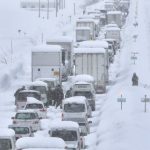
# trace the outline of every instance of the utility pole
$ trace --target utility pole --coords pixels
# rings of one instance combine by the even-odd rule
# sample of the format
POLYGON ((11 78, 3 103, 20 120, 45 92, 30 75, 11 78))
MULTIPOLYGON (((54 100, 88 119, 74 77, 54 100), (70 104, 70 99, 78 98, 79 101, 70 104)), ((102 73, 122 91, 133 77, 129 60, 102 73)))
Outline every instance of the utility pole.
POLYGON ((58 0, 56 0, 55 6, 56 8, 56 18, 58 14, 58 0))
POLYGON ((76 4, 74 2, 74 17, 76 14, 76 4))
POLYGON ((49 0, 48 0, 47 7, 47 19, 49 19, 49 0))
POLYGON ((41 11, 40 13, 41 9, 41 1, 39 0, 39 19, 41 15, 41 11))

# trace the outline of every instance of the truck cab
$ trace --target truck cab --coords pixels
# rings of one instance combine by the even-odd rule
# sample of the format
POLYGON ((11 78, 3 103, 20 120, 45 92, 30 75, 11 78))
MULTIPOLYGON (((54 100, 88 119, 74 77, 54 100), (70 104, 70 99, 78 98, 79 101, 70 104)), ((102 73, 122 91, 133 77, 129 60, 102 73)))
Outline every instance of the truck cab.
POLYGON ((15 140, 16 142, 15 137, 15 132, 11 129, 6 128, 5 130, 5 128, 1 128, 0 131, 1 131, 0 134, 0 150, 15 150, 15 140))
POLYGON ((67 149, 81 150, 80 149, 85 147, 84 139, 85 138, 80 136, 80 131, 81 131, 79 127, 78 123, 71 121, 63 121, 55 122, 54 120, 50 126, 49 135, 52 137, 57 137, 62 138, 65 142, 67 146, 67 149))

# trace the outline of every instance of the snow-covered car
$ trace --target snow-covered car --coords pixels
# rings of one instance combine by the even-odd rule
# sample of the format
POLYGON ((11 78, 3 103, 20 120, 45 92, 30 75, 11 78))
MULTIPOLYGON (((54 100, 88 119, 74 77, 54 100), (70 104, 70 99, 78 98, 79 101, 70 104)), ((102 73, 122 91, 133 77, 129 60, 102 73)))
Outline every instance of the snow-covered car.
POLYGON ((30 149, 35 150, 64 150, 66 149, 66 145, 64 141, 60 138, 48 137, 44 137, 40 136, 42 137, 24 137, 17 140, 16 145, 16 150, 30 150, 28 149, 32 150, 30 149))
POLYGON ((15 150, 15 141, 16 143, 15 137, 15 133, 12 129, 4 128, 0 128, 0 150, 15 150))
POLYGON ((48 87, 46 83, 42 81, 37 81, 33 82, 27 85, 27 88, 30 90, 35 90, 40 92, 41 96, 41 101, 45 104, 43 105, 47 105, 48 101, 47 95, 48 93, 48 87))
POLYGON ((27 98, 27 100, 26 104, 24 108, 26 110, 31 109, 29 110, 33 110, 39 114, 37 115, 41 118, 46 118, 47 116, 47 109, 44 105, 43 102, 40 101, 34 98, 27 98))
POLYGON ((37 78, 36 81, 42 81, 46 83, 47 83, 48 87, 52 90, 54 90, 57 85, 60 84, 59 80, 56 78, 37 78))
POLYGON ((17 98, 16 96, 15 102, 17 109, 17 110, 22 109, 23 109, 27 101, 27 97, 33 97, 39 100, 41 99, 41 95, 39 91, 31 90, 23 90, 19 92, 17 98))
POLYGON ((32 127, 27 125, 23 125, 15 124, 14 125, 10 125, 8 126, 9 128, 14 130, 15 132, 15 134, 16 140, 22 137, 32 137, 33 135, 32 131, 32 127))
POLYGON ((38 113, 33 110, 18 110, 20 111, 16 112, 15 117, 12 117, 13 121, 13 124, 26 125, 31 126, 33 131, 41 130, 40 129, 40 119, 42 118, 39 118, 38 113))
POLYGON ((62 109, 62 121, 65 118, 87 118, 88 116, 88 110, 87 106, 88 107, 86 102, 86 98, 82 96, 76 96, 68 98, 67 98, 63 100, 62 109))
POLYGON ((80 81, 82 82, 76 82, 73 86, 72 91, 72 95, 75 96, 85 96, 87 99, 89 103, 89 106, 90 104, 92 110, 94 111, 95 109, 95 98, 96 100, 95 90, 92 83, 84 82, 80 81))
POLYGON ((70 149, 75 150, 80 150, 80 149, 85 147, 85 142, 84 137, 81 137, 80 134, 80 129, 78 123, 71 121, 54 121, 50 126, 49 135, 52 137, 57 137, 62 138, 65 142, 67 146, 67 149, 72 150, 70 149))

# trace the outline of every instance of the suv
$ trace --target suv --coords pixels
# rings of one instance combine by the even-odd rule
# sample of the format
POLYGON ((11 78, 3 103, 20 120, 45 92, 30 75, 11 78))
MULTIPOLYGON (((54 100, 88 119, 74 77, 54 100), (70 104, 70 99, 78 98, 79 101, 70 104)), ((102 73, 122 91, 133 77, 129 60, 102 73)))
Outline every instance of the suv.
POLYGON ((9 125, 8 127, 14 130, 15 132, 15 134, 16 140, 22 137, 29 137, 33 136, 32 130, 31 126, 25 125, 21 125, 17 124, 19 125, 9 125))
POLYGON ((43 102, 40 101, 34 98, 28 98, 26 104, 24 108, 26 110, 31 109, 38 113, 39 117, 44 118, 48 117, 47 116, 47 110, 43 103, 43 102))
POLYGON ((49 135, 52 137, 57 137, 62 138, 65 142, 67 146, 68 149, 80 150, 80 149, 85 147, 85 142, 84 137, 81 137, 80 134, 80 129, 78 123, 70 121, 58 121, 60 122, 56 121, 58 122, 52 122, 52 124, 50 126, 49 135))
POLYGON ((38 112, 36 112, 32 110, 20 110, 16 113, 15 117, 12 117, 13 121, 13 124, 17 125, 15 124, 23 125, 27 125, 31 126, 33 131, 41 130, 40 129, 40 119, 37 113, 38 112))

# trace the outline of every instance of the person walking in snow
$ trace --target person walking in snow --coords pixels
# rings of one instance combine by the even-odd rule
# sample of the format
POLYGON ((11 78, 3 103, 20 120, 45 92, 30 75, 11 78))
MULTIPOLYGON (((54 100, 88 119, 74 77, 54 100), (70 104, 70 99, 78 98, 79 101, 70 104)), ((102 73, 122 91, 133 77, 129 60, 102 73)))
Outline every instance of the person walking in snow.
POLYGON ((132 86, 138 86, 138 80, 139 80, 137 75, 135 74, 137 73, 133 73, 132 80, 132 86))
POLYGON ((64 100, 63 88, 62 90, 61 85, 59 85, 55 88, 54 93, 54 106, 57 108, 59 105, 61 108, 62 102, 63 98, 64 100))

